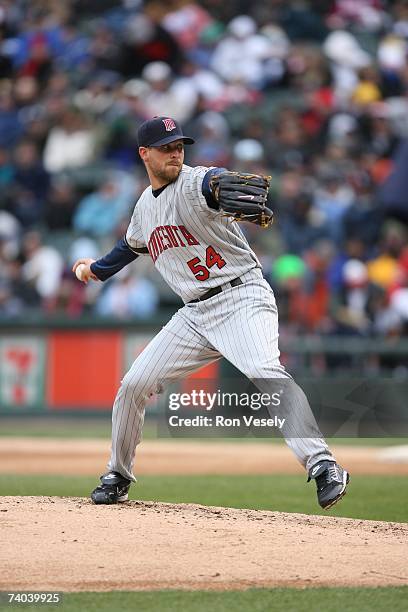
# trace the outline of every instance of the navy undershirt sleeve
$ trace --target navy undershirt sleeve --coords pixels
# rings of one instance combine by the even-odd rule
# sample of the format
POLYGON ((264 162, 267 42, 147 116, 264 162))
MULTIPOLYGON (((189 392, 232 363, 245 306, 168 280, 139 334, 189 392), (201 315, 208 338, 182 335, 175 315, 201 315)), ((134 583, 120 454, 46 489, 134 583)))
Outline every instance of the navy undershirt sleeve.
POLYGON ((123 237, 108 254, 99 259, 90 266, 92 272, 99 279, 103 281, 108 279, 137 258, 138 254, 131 250, 127 242, 125 237, 123 237))
POLYGON ((205 175, 203 179, 202 186, 202 193, 206 200, 208 206, 214 210, 218 210, 219 208, 218 202, 213 197, 210 187, 210 181, 211 177, 227 170, 224 168, 211 168, 205 175))

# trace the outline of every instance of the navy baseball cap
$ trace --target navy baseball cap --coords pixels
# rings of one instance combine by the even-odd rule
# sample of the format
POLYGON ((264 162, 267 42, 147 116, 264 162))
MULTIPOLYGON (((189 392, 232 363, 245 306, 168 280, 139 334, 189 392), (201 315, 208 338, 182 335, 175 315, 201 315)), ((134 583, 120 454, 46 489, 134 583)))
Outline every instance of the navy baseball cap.
POLYGON ((186 144, 193 144, 195 141, 191 138, 184 135, 178 122, 174 119, 168 117, 160 116, 146 121, 140 125, 137 134, 138 145, 141 147, 158 147, 172 142, 178 140, 182 140, 186 144))

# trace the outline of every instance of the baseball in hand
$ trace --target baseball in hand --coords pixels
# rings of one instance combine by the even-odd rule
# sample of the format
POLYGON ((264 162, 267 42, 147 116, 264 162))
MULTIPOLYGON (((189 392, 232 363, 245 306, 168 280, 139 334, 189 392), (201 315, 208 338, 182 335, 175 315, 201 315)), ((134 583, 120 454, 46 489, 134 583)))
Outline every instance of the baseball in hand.
POLYGON ((83 275, 84 271, 86 267, 85 264, 79 264, 76 269, 75 272, 76 276, 78 280, 82 281, 84 280, 83 275))

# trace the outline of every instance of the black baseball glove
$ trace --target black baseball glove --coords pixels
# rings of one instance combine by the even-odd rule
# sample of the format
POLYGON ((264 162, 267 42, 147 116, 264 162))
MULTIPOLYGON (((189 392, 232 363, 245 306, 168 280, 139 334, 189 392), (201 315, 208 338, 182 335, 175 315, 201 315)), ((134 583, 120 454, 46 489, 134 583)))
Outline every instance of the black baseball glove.
POLYGON ((237 172, 225 171, 210 178, 210 188, 214 198, 217 202, 219 206, 219 210, 223 212, 228 216, 232 216, 238 221, 248 221, 266 228, 273 222, 273 211, 266 206, 267 196, 271 177, 267 176, 237 172))

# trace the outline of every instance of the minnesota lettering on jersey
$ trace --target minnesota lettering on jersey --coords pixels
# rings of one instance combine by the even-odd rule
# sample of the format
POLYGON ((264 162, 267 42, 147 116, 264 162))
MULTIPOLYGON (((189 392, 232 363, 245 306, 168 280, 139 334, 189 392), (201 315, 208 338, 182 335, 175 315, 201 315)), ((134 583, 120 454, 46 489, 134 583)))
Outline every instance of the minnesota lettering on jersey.
POLYGON ((199 241, 190 233, 184 225, 175 226, 175 225, 157 226, 151 233, 148 243, 148 250, 154 263, 162 252, 170 248, 191 246, 200 245, 199 241))

